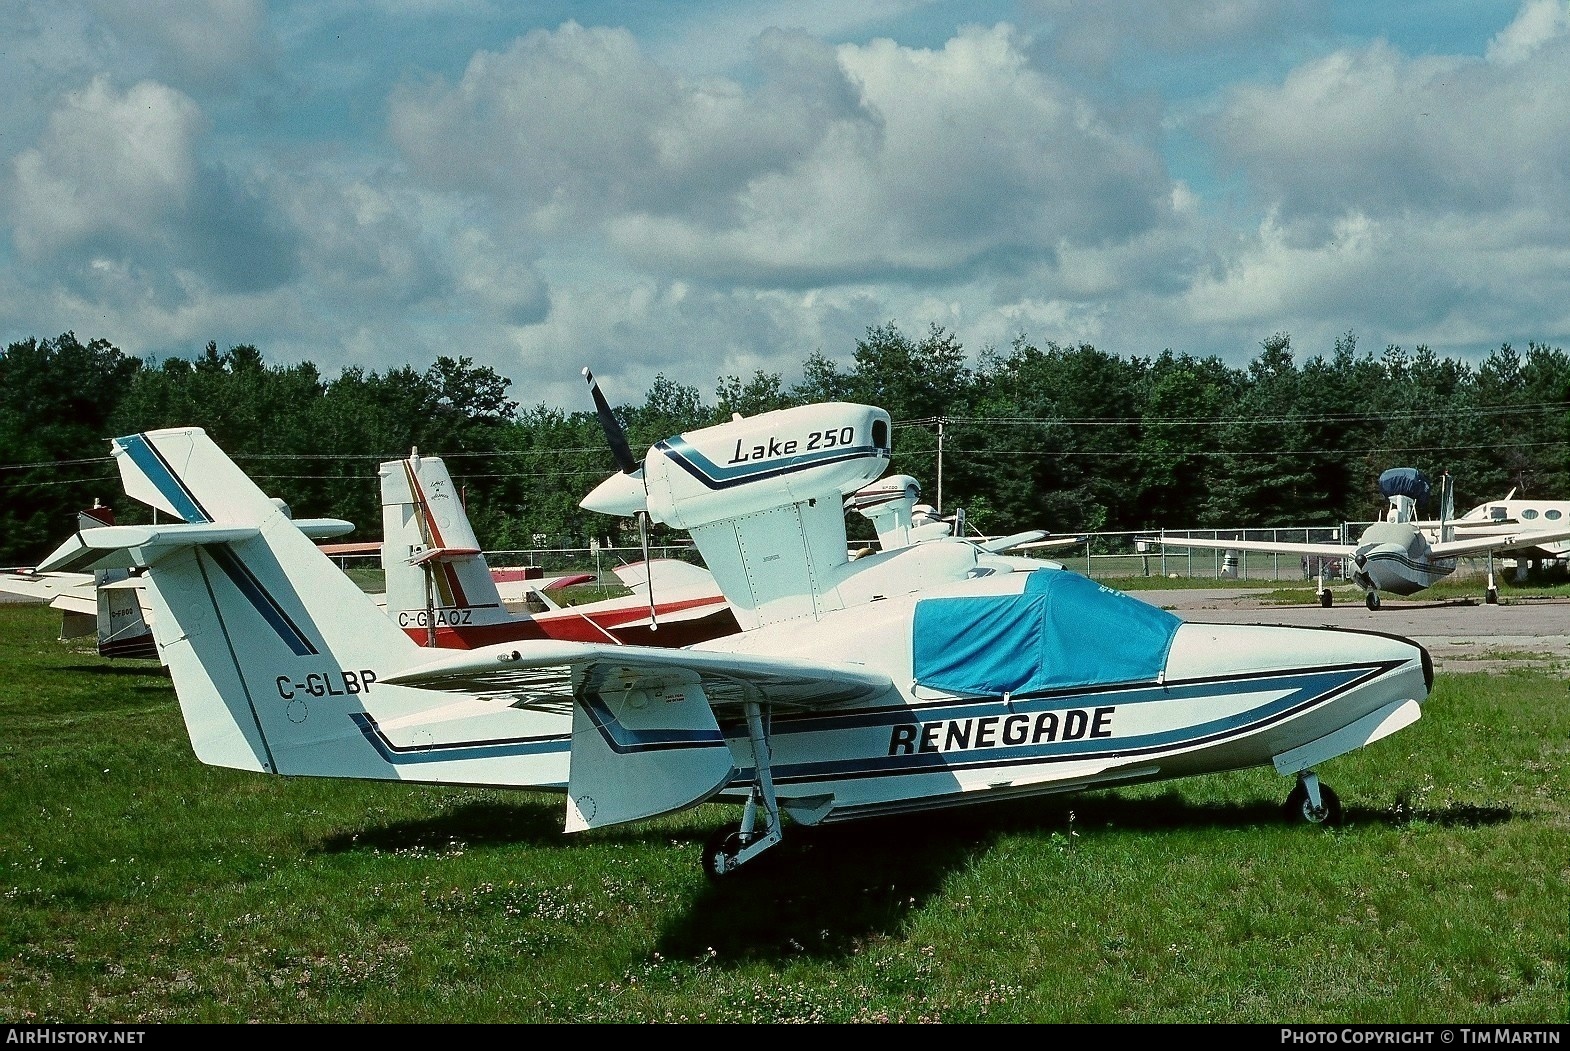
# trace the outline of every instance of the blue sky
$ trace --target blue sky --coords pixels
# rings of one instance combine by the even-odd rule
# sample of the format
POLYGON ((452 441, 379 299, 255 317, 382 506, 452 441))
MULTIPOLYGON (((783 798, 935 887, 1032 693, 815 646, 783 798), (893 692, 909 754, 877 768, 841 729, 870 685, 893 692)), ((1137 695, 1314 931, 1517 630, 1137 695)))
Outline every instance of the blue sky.
POLYGON ((613 401, 638 402, 660 373, 711 400, 720 377, 779 372, 788 384, 811 353, 847 360, 867 328, 892 322, 916 337, 941 324, 974 353, 1024 337, 1143 357, 1170 350, 1246 364, 1273 333, 1288 332, 1299 360, 1329 352, 1346 332, 1375 354, 1391 343, 1476 360, 1502 344, 1570 344, 1570 0, 1399 0, 1381 5, 1323 0, 1226 0, 1181 5, 1123 0, 506 3, 472 0, 259 2, 252 0, 0 0, 0 159, 0 341, 74 333, 157 359, 250 342, 270 361, 381 370, 465 355, 511 378, 520 404, 587 409, 578 370, 590 365, 613 401))

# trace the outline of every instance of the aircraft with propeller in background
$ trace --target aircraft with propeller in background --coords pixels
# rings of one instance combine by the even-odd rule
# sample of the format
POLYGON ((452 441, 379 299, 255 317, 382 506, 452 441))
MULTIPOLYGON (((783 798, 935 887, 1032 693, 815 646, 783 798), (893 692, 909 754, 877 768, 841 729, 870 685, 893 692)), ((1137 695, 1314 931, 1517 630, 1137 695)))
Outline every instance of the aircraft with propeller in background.
MULTIPOLYGON (((564 831, 577 833, 623 825, 716 800, 739 804, 740 818, 717 829, 703 847, 703 870, 716 880, 736 872, 782 841, 786 819, 809 825, 1268 766, 1295 781, 1285 807, 1294 820, 1335 823, 1341 804, 1313 767, 1411 725, 1433 685, 1433 664, 1421 645, 1387 634, 1346 629, 1192 623, 1063 568, 1016 569, 966 541, 933 540, 849 558, 843 500, 881 476, 890 461, 891 418, 878 407, 828 402, 761 414, 667 438, 622 467, 582 501, 585 508, 689 531, 737 618, 739 632, 681 648, 550 639, 519 640, 461 650, 424 648, 375 608, 199 428, 168 429, 115 438, 111 448, 128 494, 176 517, 175 523, 84 529, 43 562, 48 571, 85 571, 118 565, 143 571, 157 635, 197 758, 210 764, 275 774, 547 789, 566 793, 564 831)), ((613 418, 606 434, 614 447, 627 444, 613 418)))
POLYGON ((1380 475, 1379 486, 1388 503, 1385 518, 1366 527, 1355 542, 1296 542, 1188 537, 1165 534, 1141 538, 1142 543, 1173 547, 1300 555, 1318 558, 1321 568, 1316 590, 1321 606, 1332 606, 1332 593, 1324 578, 1324 559, 1340 560, 1350 568, 1350 579, 1364 591, 1364 603, 1370 611, 1379 609, 1381 593, 1410 596, 1453 574, 1461 557, 1482 557, 1487 561, 1485 603, 1498 603, 1493 559, 1497 555, 1530 549, 1547 542, 1570 538, 1570 523, 1556 530, 1530 529, 1523 526, 1459 538, 1453 511, 1453 482, 1448 472, 1440 477, 1440 518, 1429 523, 1417 518, 1417 508, 1427 501, 1431 487, 1426 475, 1414 468, 1391 468, 1380 475))
MULTIPOLYGON (((381 463, 379 472, 383 513, 382 563, 385 577, 387 615, 415 640, 427 646, 469 648, 510 641, 540 638, 669 646, 685 645, 737 631, 739 627, 714 579, 703 568, 673 559, 649 559, 645 543, 643 562, 614 571, 633 594, 567 606, 550 599, 548 581, 516 580, 514 594, 534 595, 546 608, 537 612, 512 610, 504 599, 497 576, 480 547, 463 503, 442 458, 413 451, 408 457, 381 463)), ((567 579, 594 580, 593 575, 577 575, 567 579)))

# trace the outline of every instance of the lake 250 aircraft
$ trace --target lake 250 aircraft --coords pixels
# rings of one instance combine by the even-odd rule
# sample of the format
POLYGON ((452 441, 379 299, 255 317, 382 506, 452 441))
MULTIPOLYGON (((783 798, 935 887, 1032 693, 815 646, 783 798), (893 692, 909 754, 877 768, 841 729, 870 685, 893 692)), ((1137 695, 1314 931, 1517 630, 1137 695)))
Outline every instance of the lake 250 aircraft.
POLYGON ((169 429, 120 437, 111 443, 128 494, 181 521, 83 530, 46 560, 51 570, 144 566, 157 634, 197 757, 205 763, 267 773, 565 791, 567 833, 617 826, 717 800, 739 803, 740 819, 719 828, 702 849, 705 872, 723 879, 781 841, 787 819, 805 825, 1266 766, 1295 779, 1286 807, 1296 820, 1336 822, 1341 804, 1312 768, 1412 724, 1432 686, 1432 663, 1422 646, 1392 635, 1337 629, 1190 623, 1061 567, 1021 571, 954 537, 848 558, 843 499, 883 473, 890 458, 891 419, 881 408, 829 402, 767 413, 671 437, 596 488, 583 505, 689 530, 737 616, 740 632, 680 649, 543 639, 445 651, 420 646, 379 611, 199 428, 169 429))

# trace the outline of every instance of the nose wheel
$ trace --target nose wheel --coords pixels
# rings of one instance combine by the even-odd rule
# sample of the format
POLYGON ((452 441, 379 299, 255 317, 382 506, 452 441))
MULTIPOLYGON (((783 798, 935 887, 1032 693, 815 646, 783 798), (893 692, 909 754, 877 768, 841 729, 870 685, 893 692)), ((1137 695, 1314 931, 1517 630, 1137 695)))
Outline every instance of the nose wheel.
POLYGON ((1368 610, 1373 611, 1380 609, 1380 600, 1377 592, 1369 591, 1365 597, 1365 604, 1368 610))
POLYGON ((1289 821, 1334 827, 1340 825, 1342 818, 1342 808, 1339 798, 1329 786, 1320 782, 1313 771, 1305 771, 1299 774, 1299 779, 1284 804, 1284 813, 1289 821))

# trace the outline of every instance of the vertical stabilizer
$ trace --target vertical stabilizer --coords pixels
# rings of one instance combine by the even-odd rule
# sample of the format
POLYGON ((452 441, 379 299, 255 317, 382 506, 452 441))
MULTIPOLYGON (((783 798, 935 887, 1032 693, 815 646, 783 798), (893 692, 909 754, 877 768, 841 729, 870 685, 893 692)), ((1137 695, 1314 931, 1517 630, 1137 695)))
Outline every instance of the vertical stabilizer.
POLYGON ((415 449, 407 459, 384 462, 380 468, 384 536, 382 562, 386 580, 387 614, 394 622, 426 645, 434 645, 436 629, 443 626, 504 624, 514 619, 506 608, 447 468, 439 456, 420 456, 415 449))

